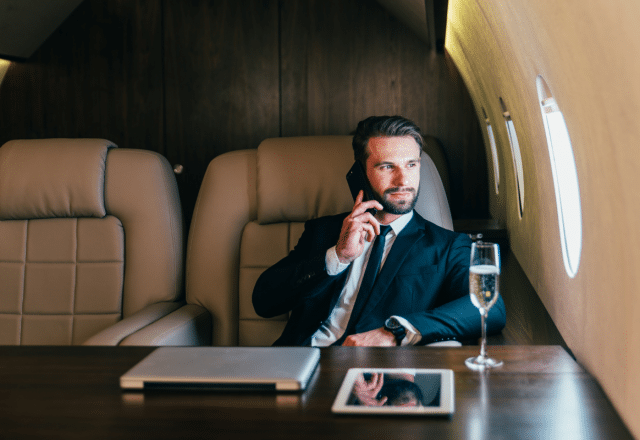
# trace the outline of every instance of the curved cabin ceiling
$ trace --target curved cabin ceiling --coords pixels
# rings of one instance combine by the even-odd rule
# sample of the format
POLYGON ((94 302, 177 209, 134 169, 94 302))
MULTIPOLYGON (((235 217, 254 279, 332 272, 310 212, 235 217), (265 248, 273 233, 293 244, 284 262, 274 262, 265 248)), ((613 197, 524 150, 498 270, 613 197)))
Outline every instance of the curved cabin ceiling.
MULTIPOLYGON (((59 26, 83 0, 0 0, 0 58, 15 59, 28 59, 40 46, 59 26)), ((2 78, 2 69, 0 65, 0 82, 2 78)))
POLYGON ((5 75, 6 74, 10 64, 10 62, 6 60, 0 59, 0 85, 1 85, 5 75))

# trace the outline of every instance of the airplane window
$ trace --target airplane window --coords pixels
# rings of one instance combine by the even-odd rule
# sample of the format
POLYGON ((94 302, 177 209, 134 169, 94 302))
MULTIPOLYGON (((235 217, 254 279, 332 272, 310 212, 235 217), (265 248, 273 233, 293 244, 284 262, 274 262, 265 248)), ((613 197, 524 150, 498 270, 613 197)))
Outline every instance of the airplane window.
POLYGON ((516 186, 518 198, 519 215, 522 219, 524 204, 524 181, 522 160, 516 131, 510 114, 507 110, 503 100, 500 97, 500 103, 503 110, 503 114, 507 128, 514 166, 514 171, 516 179, 516 186))
POLYGON ((563 115, 543 78, 539 75, 536 81, 542 116, 545 128, 554 183, 564 264, 568 275, 573 278, 577 272, 580 259, 582 240, 582 230, 581 207, 577 171, 570 138, 563 115))
POLYGON ((497 154, 497 149, 495 139, 490 121, 487 117, 486 122, 487 129, 492 155, 493 161, 494 175, 495 193, 499 195, 499 180, 500 180, 498 159, 497 154))

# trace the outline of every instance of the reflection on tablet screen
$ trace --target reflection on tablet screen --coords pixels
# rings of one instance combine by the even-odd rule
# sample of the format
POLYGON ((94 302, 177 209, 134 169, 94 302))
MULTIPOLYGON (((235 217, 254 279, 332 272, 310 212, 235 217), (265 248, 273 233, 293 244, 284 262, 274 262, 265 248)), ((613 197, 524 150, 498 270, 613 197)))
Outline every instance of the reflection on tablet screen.
POLYGON ((440 407, 440 396, 442 377, 437 373, 424 374, 420 373, 414 374, 400 372, 396 373, 358 373, 346 405, 377 407, 387 406, 402 407, 440 407))

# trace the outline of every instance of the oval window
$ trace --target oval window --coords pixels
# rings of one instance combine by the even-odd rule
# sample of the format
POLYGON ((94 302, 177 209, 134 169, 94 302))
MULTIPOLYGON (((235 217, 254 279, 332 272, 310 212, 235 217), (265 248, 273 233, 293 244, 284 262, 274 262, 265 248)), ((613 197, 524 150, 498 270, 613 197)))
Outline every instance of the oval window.
POLYGON ((494 174, 495 193, 499 195, 499 185, 500 181, 499 166, 496 143, 491 124, 490 120, 485 111, 483 107, 482 109, 483 115, 485 119, 486 127, 490 144, 490 147, 492 155, 494 174))
POLYGON ((543 78, 538 75, 536 82, 542 117, 545 129, 552 172, 555 192, 560 236, 563 258, 567 274, 572 278, 576 275, 579 266, 582 243, 582 226, 580 197, 577 170, 570 138, 563 115, 543 78))
POLYGON ((524 177, 522 160, 517 136, 514 124, 510 114, 507 110, 503 100, 499 98, 508 133, 514 167, 514 172, 516 180, 516 185, 518 200, 519 215, 522 219, 524 206, 524 177))

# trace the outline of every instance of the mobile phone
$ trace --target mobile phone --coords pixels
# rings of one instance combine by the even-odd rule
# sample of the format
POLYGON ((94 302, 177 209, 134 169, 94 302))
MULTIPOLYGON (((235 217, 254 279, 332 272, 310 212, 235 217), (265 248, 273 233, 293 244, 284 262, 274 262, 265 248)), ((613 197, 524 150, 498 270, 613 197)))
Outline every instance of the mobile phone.
MULTIPOLYGON (((364 197, 363 201, 374 200, 373 192, 369 183, 364 169, 359 161, 355 161, 355 162, 348 172, 346 177, 353 199, 355 200, 360 190, 364 190, 364 197)), ((371 208, 366 211, 375 216, 377 209, 371 208)))

